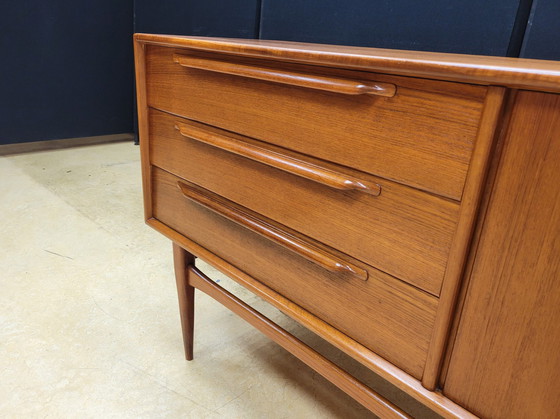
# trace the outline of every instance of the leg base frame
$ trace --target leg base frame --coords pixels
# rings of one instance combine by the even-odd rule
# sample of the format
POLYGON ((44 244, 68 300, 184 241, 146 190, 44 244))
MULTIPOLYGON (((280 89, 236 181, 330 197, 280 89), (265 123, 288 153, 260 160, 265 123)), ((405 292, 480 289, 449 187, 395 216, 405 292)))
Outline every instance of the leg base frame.
POLYGON ((359 381, 301 341, 224 289, 207 277, 192 264, 186 267, 189 285, 205 293, 242 318, 324 377, 356 400, 375 414, 384 418, 411 418, 395 405, 359 381))

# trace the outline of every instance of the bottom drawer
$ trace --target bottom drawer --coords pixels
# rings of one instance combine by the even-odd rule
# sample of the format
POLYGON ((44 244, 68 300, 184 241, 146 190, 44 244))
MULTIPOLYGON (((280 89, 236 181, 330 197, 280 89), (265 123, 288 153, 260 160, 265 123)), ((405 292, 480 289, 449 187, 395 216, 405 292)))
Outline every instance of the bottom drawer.
MULTIPOLYGON (((270 240, 214 212, 184 196, 177 184, 183 180, 154 167, 152 183, 153 216, 157 219, 299 305, 418 379, 422 376, 429 341, 433 325, 437 303, 436 298, 386 274, 344 255, 343 259, 350 261, 358 268, 367 271, 367 281, 349 274, 332 272, 270 240)), ((334 250, 329 249, 333 255, 341 255, 334 250)), ((319 244, 315 244, 319 248, 325 248, 319 244)))

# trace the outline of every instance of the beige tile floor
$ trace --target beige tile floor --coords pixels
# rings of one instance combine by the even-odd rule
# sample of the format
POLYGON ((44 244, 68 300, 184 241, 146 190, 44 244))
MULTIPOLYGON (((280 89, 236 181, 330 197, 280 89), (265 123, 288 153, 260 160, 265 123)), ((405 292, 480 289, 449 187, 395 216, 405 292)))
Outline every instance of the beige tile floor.
MULTIPOLYGON (((171 256, 171 242, 143 224, 138 147, 126 142, 0 157, 0 356, 0 418, 62 417, 129 418, 363 418, 372 416, 355 402, 289 354, 204 294, 197 293, 195 347, 195 361, 184 361, 171 256)), ((365 371, 231 281, 200 262, 201 269, 242 298, 357 373, 365 371)), ((402 394, 367 374, 365 380, 420 417, 435 417, 402 394)))

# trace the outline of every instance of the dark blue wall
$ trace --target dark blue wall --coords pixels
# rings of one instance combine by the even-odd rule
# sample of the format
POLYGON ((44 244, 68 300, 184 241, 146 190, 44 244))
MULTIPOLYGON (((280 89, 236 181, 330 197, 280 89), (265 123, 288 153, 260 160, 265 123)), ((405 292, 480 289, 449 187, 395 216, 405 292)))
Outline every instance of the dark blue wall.
POLYGON ((347 0, 343 2, 336 0, 263 0, 262 7, 261 35, 262 39, 290 40, 308 42, 338 44, 387 48, 505 56, 514 30, 520 0, 475 0, 463 1, 441 0, 424 1, 410 0, 347 0))
POLYGON ((0 144, 132 132, 133 83, 132 36, 132 2, 128 0, 59 0, 55 1, 33 0, 4 0, 0 9, 0 50, 2 54, 0 68, 0 144))
POLYGON ((521 57, 530 58, 556 60, 560 60, 560 0, 534 0, 521 53, 521 57))
POLYGON ((135 32, 172 34, 181 35, 226 37, 239 38, 258 38, 258 26, 260 10, 260 0, 168 0, 164 1, 146 0, 134 0, 135 6, 135 32))

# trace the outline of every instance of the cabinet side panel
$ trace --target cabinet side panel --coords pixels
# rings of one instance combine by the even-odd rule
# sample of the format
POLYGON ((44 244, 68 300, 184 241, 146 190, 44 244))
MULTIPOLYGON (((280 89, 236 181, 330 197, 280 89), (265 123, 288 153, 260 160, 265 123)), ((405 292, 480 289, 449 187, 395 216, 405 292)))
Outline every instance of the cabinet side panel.
POLYGON ((141 154, 142 180, 143 191, 144 213, 145 220, 150 219, 152 213, 151 190, 151 170, 149 154, 149 131, 146 89, 145 45, 135 38, 134 43, 135 69, 137 100, 137 105, 138 125, 141 154))
POLYGON ((505 418, 550 417, 551 412, 560 412, 560 359, 558 352, 560 341, 560 199, 560 95, 520 92, 517 97, 500 164, 480 240, 444 388, 445 395, 482 417, 505 418))

